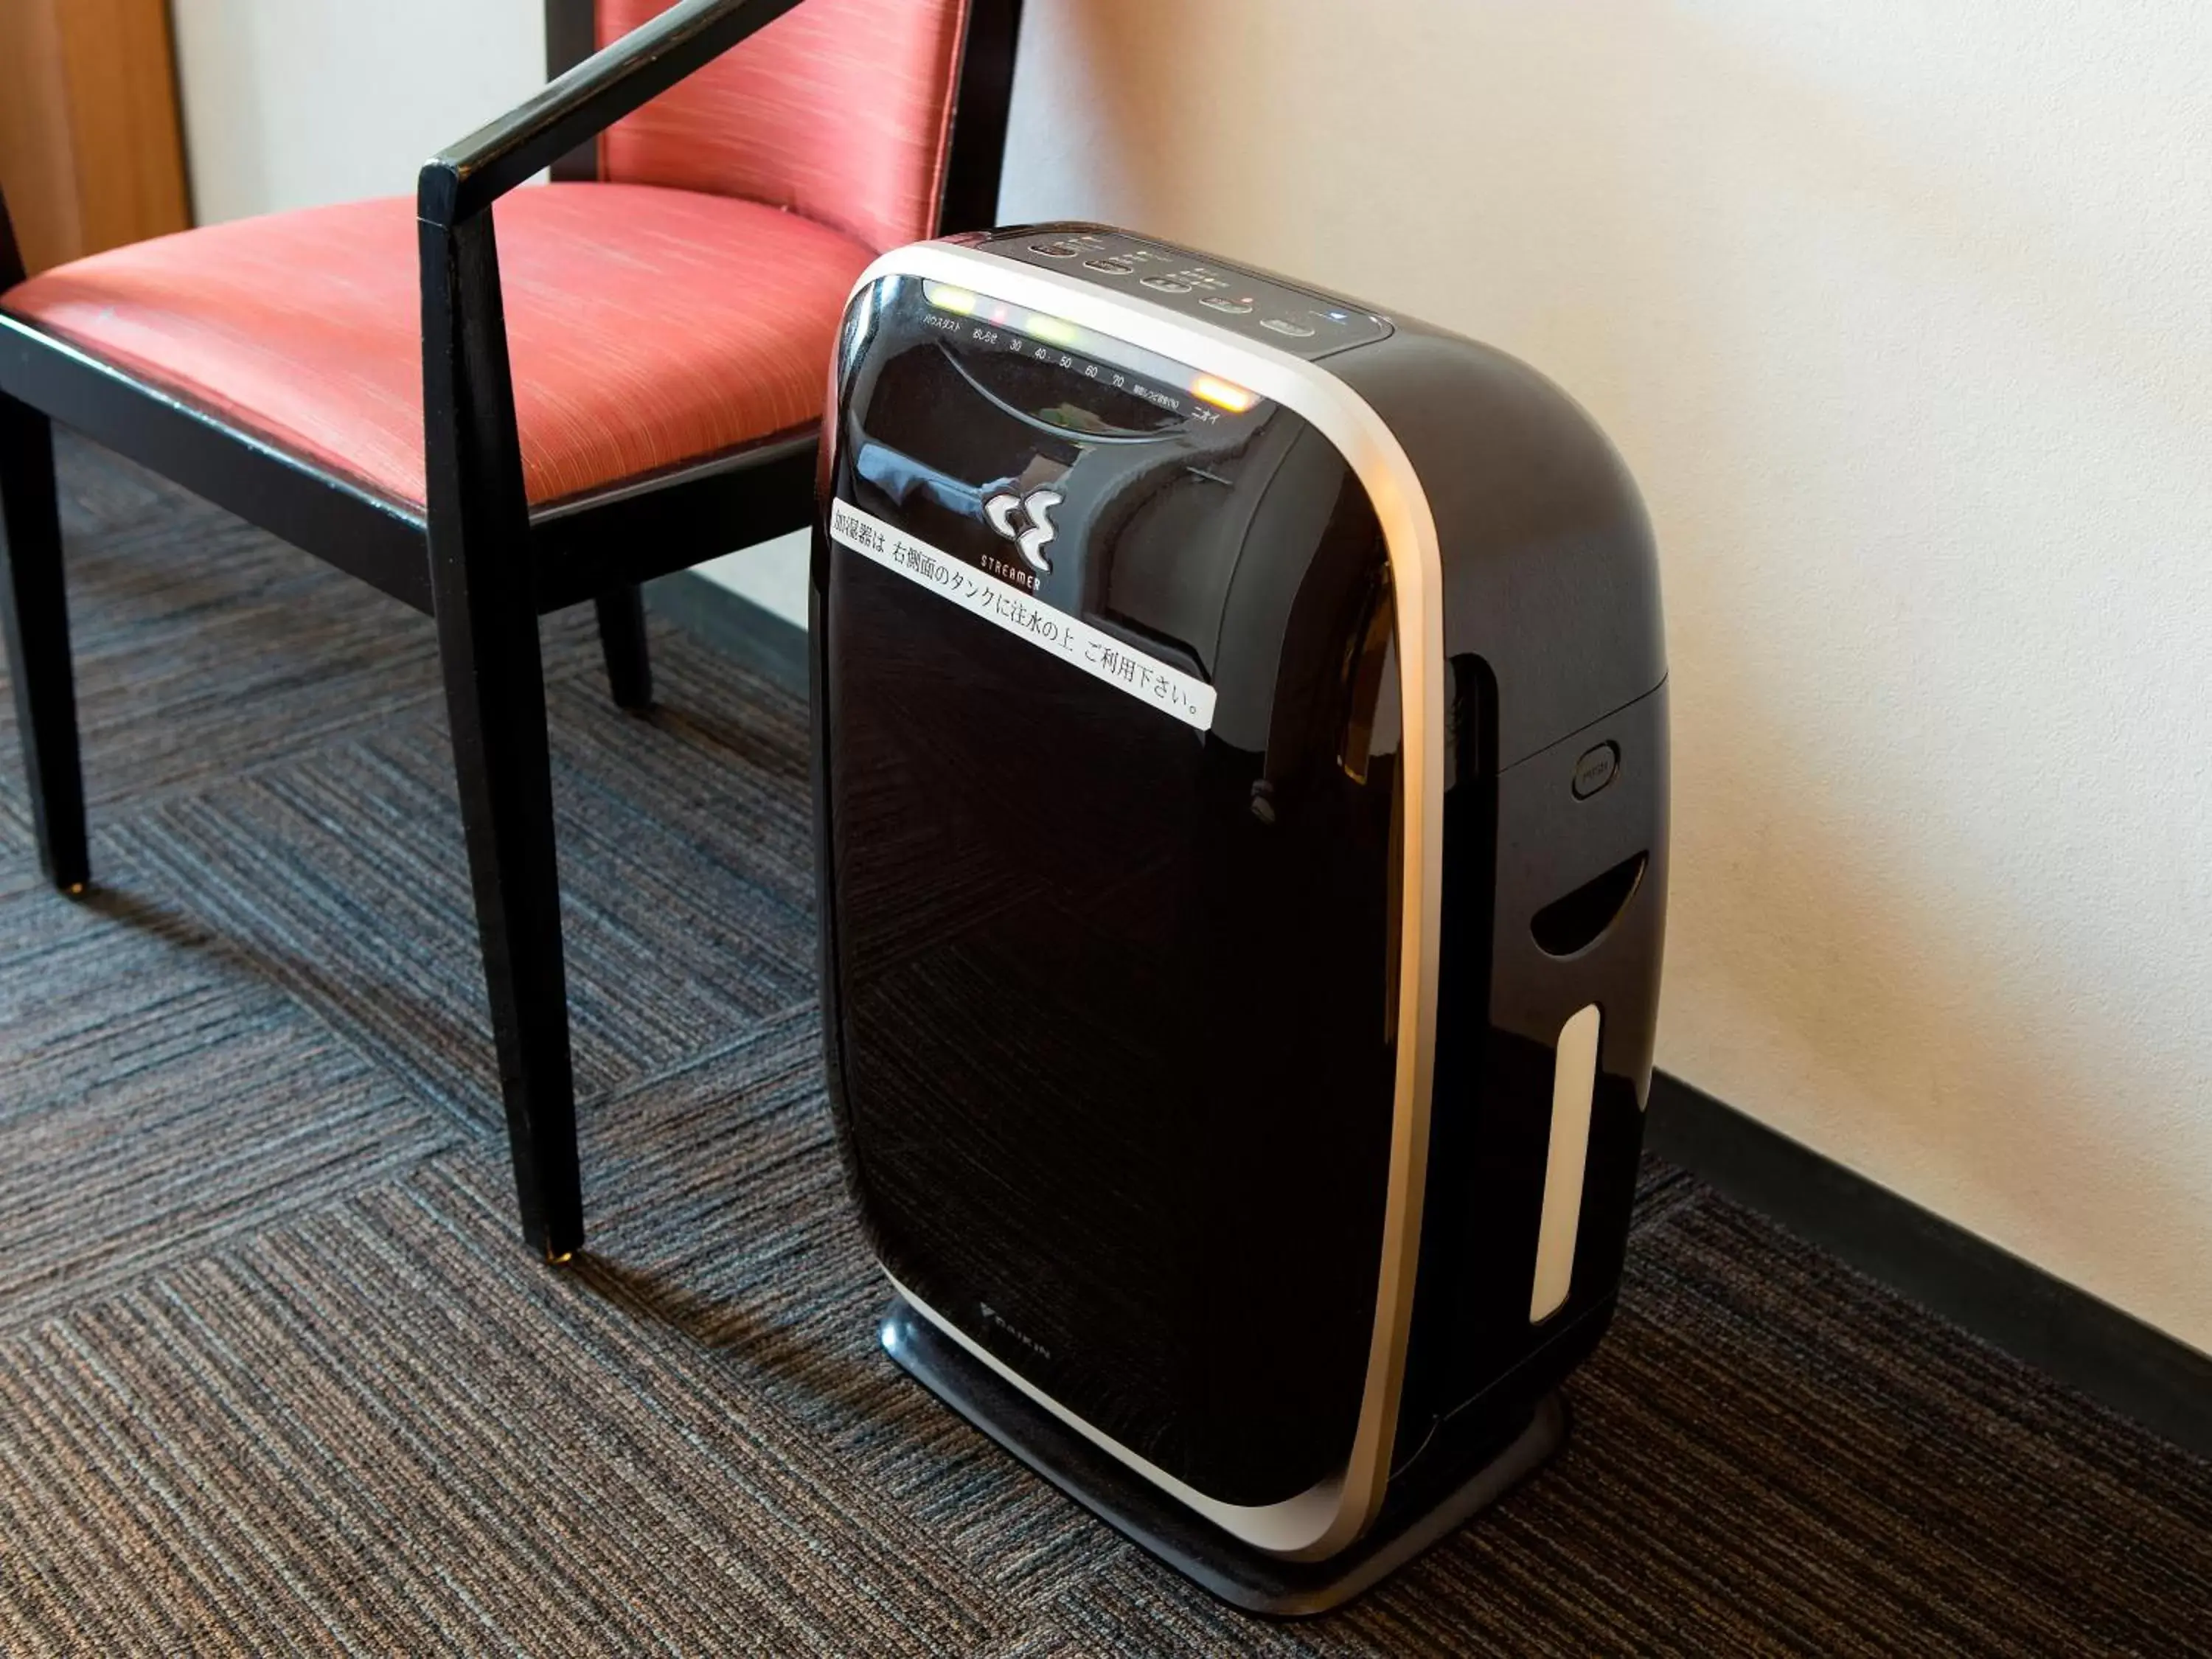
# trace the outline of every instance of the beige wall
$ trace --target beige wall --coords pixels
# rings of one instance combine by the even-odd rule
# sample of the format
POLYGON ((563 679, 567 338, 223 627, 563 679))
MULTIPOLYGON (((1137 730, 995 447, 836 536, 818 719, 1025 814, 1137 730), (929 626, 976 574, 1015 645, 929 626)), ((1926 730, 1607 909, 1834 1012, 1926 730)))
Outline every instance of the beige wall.
POLYGON ((422 161, 531 94, 544 80, 544 0, 170 0, 194 204, 202 223, 330 202, 411 193, 422 161))
POLYGON ((1097 216, 1301 275, 1490 340, 1541 366, 1595 413, 1644 485, 1663 550, 1675 734, 1677 841, 1661 1063, 1782 1130, 2186 1340, 2212 1351, 2212 10, 2182 0, 2075 7, 2053 0, 1955 0, 1949 5, 1492 0, 1030 0, 1005 216, 1097 216))

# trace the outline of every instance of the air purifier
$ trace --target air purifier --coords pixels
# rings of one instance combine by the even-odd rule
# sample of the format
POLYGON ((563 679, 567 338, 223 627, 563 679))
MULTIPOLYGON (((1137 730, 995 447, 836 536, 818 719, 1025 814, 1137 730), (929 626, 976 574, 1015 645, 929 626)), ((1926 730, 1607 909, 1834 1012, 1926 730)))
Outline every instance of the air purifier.
POLYGON ((860 277, 844 318, 825 421, 810 598, 824 1031, 831 1099, 861 1223, 893 1292, 880 1337, 894 1358, 1048 1480, 1221 1595, 1278 1614, 1316 1611, 1355 1593, 1494 1498, 1561 1443, 1560 1383, 1607 1325, 1622 1268, 1651 1061, 1668 862, 1665 674, 1656 562, 1648 521, 1623 463, 1583 410, 1528 366, 1449 331, 1144 235, 1057 223, 922 243, 887 252, 860 277))

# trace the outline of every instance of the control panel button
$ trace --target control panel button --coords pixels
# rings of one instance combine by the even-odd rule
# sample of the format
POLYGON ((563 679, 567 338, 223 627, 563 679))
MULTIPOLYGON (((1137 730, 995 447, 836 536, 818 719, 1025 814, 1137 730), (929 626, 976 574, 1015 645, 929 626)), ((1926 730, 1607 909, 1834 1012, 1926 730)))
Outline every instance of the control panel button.
POLYGON ((1588 750, 1577 760, 1571 774, 1571 787, 1573 796, 1578 799, 1587 799, 1606 787, 1616 775, 1620 752, 1613 743, 1607 741, 1588 750))
POLYGON ((1212 319, 1250 339, 1262 333, 1287 352, 1308 359, 1388 337, 1390 323, 1333 296, 1305 290, 1170 245, 1155 244, 1119 231, 1073 224, 1030 227, 1018 233, 985 239, 981 250, 1033 266, 1060 269, 1087 283, 1123 292, 1140 286, 1172 311, 1188 313, 1202 305, 1212 319))

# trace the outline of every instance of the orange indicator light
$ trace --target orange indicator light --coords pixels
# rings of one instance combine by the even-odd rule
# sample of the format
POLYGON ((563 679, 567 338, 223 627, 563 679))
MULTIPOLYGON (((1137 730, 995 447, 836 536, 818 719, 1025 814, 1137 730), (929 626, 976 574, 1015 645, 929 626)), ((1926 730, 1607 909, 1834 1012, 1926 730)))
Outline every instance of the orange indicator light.
POLYGON ((1212 375, 1199 374, 1191 384, 1190 390, 1197 398, 1231 412, 1243 413, 1252 408, 1258 400, 1255 393, 1212 375))

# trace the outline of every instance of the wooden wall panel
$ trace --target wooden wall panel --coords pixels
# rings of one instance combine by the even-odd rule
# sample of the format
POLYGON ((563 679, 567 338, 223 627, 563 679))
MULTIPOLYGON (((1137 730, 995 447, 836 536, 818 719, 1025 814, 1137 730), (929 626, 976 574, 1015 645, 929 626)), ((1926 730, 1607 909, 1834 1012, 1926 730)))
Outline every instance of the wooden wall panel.
POLYGON ((22 258, 31 271, 73 258, 82 241, 58 21, 49 0, 0 0, 0 180, 22 258))
POLYGON ((103 249, 185 228, 190 221, 166 0, 0 0, 0 179, 26 264, 33 271, 103 249))

